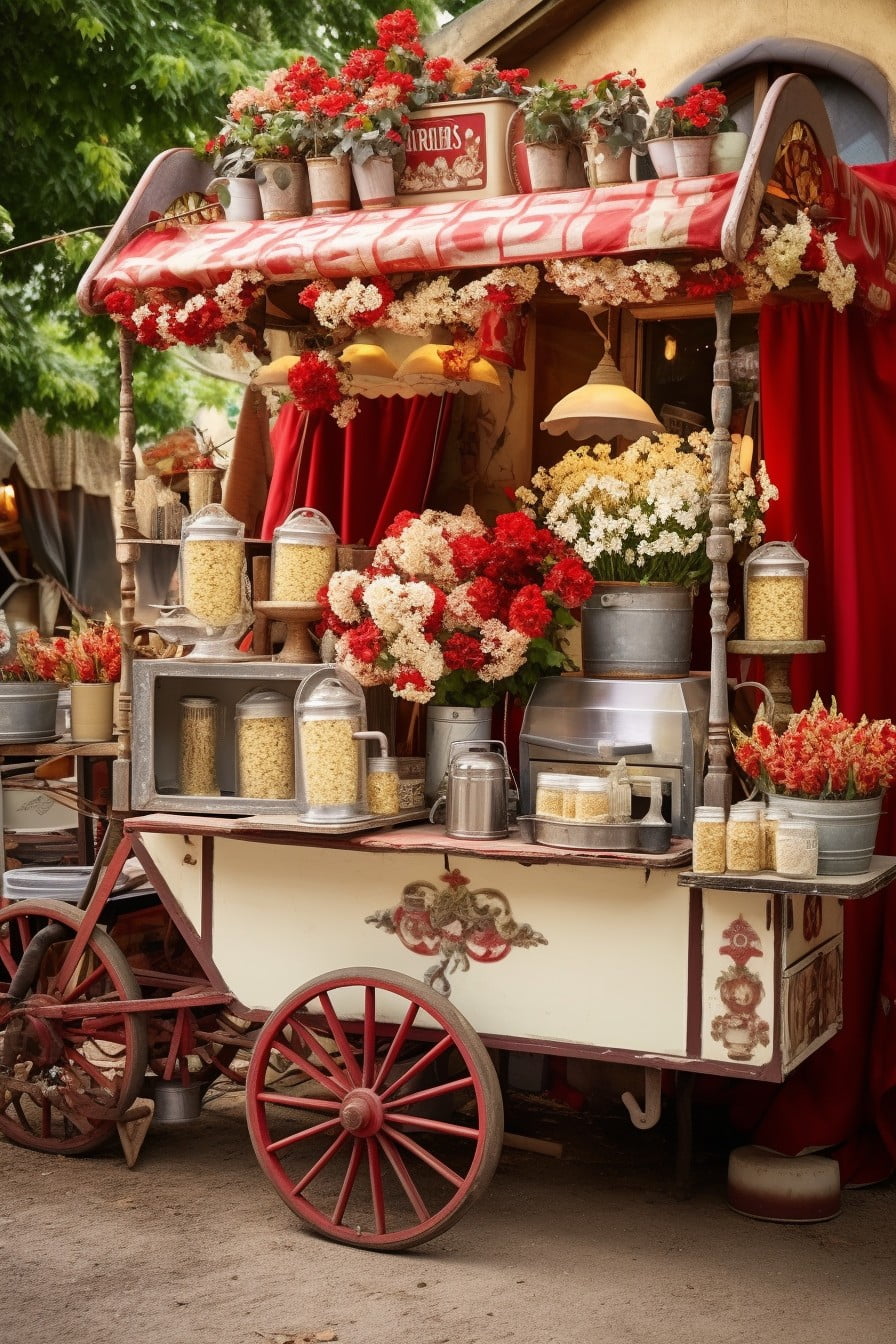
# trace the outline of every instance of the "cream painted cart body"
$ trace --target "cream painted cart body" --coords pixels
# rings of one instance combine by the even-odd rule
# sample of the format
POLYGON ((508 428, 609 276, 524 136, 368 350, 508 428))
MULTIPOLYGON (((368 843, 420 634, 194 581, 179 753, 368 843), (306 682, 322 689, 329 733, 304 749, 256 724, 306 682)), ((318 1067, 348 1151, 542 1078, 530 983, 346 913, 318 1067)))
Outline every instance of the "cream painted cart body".
MULTIPOLYGON (((284 1200, 307 1223, 336 1240, 381 1250, 412 1246, 447 1228, 486 1187, 502 1144, 502 1099, 488 1049, 516 1049, 643 1065, 646 1104, 625 1098, 637 1125, 657 1120, 661 1069, 687 1080, 699 1071, 778 1081, 841 1026, 842 902, 870 895, 894 878, 896 861, 878 858, 862 877, 810 881, 724 877, 696 884, 684 841, 663 856, 604 856, 505 841, 459 843, 432 826, 323 838, 291 826, 287 817, 131 816, 131 764, 147 733, 131 729, 131 664, 124 658, 111 839, 80 909, 49 901, 15 902, 0 912, 0 1130, 19 1144, 53 1153, 90 1152, 119 1128, 127 1147, 148 1116, 139 1096, 149 1069, 163 1081, 200 1088, 219 1071, 240 1078, 246 1050, 247 1118, 260 1164, 284 1200), (171 927, 153 957, 126 947, 112 891, 127 857, 139 858, 171 927)), ((114 286, 214 286, 222 269, 259 268, 271 286, 319 277, 523 264, 553 256, 680 254, 695 246, 737 262, 754 240, 765 190, 779 163, 815 149, 837 161, 822 103, 805 79, 781 79, 766 102, 741 176, 483 201, 349 217, 207 226, 181 234, 147 232, 151 218, 181 192, 203 189, 202 166, 188 151, 171 151, 150 170, 80 287, 81 306, 94 313, 114 286)), ((725 806, 730 799, 726 647, 730 426, 730 293, 716 299, 717 341, 713 404, 712 654, 706 801, 725 806)), ((122 337, 122 626, 126 648, 133 634, 135 565, 140 545, 133 511, 134 437, 129 338, 122 337)), ((865 217, 858 210, 847 231, 853 238, 865 217)))

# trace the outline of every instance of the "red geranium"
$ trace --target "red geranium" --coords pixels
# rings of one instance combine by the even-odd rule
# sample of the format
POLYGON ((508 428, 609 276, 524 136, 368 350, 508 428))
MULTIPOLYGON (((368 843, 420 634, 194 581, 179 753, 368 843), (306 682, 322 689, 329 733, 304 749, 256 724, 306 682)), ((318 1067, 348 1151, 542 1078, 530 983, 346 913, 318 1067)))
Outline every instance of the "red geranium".
POLYGON ((539 587, 532 585, 527 585, 521 589, 511 601, 508 614, 508 623, 511 628, 527 635, 531 638, 537 638, 542 636, 550 623, 551 613, 539 587))
POLYGON ((287 377, 289 387, 297 404, 305 411, 318 410, 332 411, 343 395, 335 362, 314 351, 305 351, 290 369, 287 377))

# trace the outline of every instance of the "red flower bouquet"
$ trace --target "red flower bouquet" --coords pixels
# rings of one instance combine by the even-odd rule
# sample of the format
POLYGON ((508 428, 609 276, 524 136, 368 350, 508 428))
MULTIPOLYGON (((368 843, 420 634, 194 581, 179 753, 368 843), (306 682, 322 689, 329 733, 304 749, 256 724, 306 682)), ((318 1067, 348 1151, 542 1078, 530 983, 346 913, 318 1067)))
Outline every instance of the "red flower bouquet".
POLYGON ((735 758, 747 775, 757 781, 763 792, 803 798, 852 799, 880 794, 896 780, 896 727, 890 719, 869 722, 864 716, 855 724, 837 710, 836 699, 828 710, 816 694, 810 709, 794 715, 785 731, 779 734, 763 718, 756 721, 751 735, 736 748, 735 758))
POLYGON ((441 704, 490 706, 507 693, 524 702, 537 680, 572 666, 559 646, 559 633, 573 623, 568 608, 580 605, 592 592, 594 582, 571 548, 520 512, 498 516, 492 529, 468 506, 460 516, 432 511, 399 514, 375 552, 373 564, 365 570, 335 573, 323 595, 324 625, 337 635, 336 658, 364 685, 389 685, 396 698, 441 704))
POLYGON ((57 679, 69 682, 117 682, 121 675, 121 636, 118 627, 108 618, 102 623, 73 619, 72 632, 68 639, 58 642, 65 645, 60 669, 61 674, 57 679))

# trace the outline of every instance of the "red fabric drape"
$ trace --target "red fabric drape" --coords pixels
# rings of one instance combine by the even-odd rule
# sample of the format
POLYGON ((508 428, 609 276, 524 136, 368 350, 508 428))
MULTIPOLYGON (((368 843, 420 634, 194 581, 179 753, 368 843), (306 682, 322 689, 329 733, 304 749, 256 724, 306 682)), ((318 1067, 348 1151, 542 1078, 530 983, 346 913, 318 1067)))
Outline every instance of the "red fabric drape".
MULTIPOLYGON (((768 539, 791 540, 809 561, 809 635, 826 639, 826 655, 796 659, 793 668, 794 704, 806 705, 817 688, 826 699, 833 693, 849 716, 893 717, 896 709, 892 670, 896 661, 896 567, 891 502, 896 496, 893 414, 896 406, 896 329, 891 322, 872 322, 856 308, 839 315, 825 303, 767 303, 760 316, 760 364, 763 440, 769 471, 781 494, 769 515, 768 539)), ((845 911, 844 1029, 777 1088, 743 1085, 735 1107, 736 1119, 753 1130, 754 1141, 791 1154, 810 1146, 837 1147, 844 1181, 882 1180, 896 1166, 896 1006, 896 888, 868 900, 847 904, 845 911)), ((878 833, 878 852, 896 853, 896 818, 891 800, 878 833)))
POLYGON ((271 434, 274 456, 274 471, 261 533, 263 539, 271 539, 275 527, 296 507, 316 507, 328 517, 344 544, 363 542, 375 546, 397 513, 405 509, 421 511, 440 460, 450 418, 451 397, 431 397, 360 399, 360 411, 343 431, 330 415, 321 411, 306 414, 289 402, 281 410, 271 434))

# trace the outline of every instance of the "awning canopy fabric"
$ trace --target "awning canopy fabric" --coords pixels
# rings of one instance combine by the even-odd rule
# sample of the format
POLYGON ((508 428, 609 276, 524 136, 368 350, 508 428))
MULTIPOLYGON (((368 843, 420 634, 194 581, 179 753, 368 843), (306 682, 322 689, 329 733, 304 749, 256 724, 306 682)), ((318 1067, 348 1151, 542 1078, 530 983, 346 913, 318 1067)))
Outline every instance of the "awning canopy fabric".
POLYGON ((737 182, 736 173, 693 179, 663 179, 604 189, 502 196, 445 204, 239 224, 221 222, 159 232, 143 231, 112 257, 95 278, 90 298, 97 305, 114 288, 183 287, 207 289, 227 280, 235 269, 260 271, 268 283, 483 267, 522 265, 552 257, 571 257, 683 250, 718 253, 723 223, 737 182))

